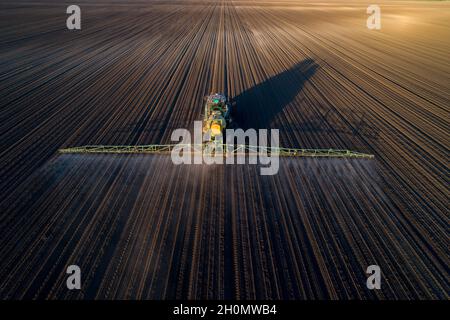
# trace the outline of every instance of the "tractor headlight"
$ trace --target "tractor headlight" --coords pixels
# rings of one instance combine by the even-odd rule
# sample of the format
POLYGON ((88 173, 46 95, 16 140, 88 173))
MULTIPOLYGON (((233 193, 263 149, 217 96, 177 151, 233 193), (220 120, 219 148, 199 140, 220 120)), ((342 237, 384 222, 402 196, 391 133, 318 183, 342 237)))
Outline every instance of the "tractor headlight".
POLYGON ((211 126, 211 133, 214 135, 220 135, 222 133, 222 129, 219 123, 213 123, 211 126))

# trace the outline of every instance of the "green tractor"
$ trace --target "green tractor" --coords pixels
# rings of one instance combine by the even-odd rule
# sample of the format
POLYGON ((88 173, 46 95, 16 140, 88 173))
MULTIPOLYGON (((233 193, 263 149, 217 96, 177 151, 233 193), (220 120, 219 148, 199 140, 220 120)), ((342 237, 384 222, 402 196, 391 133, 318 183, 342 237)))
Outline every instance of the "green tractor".
POLYGON ((218 136, 222 137, 226 128, 230 128, 232 121, 231 117, 232 109, 232 105, 224 94, 215 93, 210 95, 206 97, 206 102, 204 111, 203 126, 203 131, 205 140, 210 142, 215 141, 218 136))

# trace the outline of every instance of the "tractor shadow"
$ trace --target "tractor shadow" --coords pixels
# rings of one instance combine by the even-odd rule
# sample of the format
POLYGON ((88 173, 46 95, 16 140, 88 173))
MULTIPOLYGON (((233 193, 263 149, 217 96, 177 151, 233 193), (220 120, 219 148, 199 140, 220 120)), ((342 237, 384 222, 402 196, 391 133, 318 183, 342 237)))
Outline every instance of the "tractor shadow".
POLYGON ((258 129, 269 129, 272 122, 276 117, 298 94, 308 79, 314 75, 319 66, 311 59, 305 59, 287 70, 280 73, 241 93, 232 100, 235 105, 233 116, 236 127, 246 130, 251 128, 258 129))

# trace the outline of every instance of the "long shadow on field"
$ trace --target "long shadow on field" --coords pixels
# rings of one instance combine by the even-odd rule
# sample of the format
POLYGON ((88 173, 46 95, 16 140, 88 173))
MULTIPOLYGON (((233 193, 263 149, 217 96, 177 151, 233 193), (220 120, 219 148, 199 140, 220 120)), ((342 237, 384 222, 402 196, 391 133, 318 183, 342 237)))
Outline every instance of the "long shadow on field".
POLYGON ((251 128, 257 129, 270 128, 271 123, 278 113, 296 97, 308 79, 316 72, 318 65, 311 59, 305 59, 284 72, 278 74, 253 87, 243 92, 232 100, 236 103, 235 112, 233 117, 236 122, 236 126, 245 130, 251 128))

